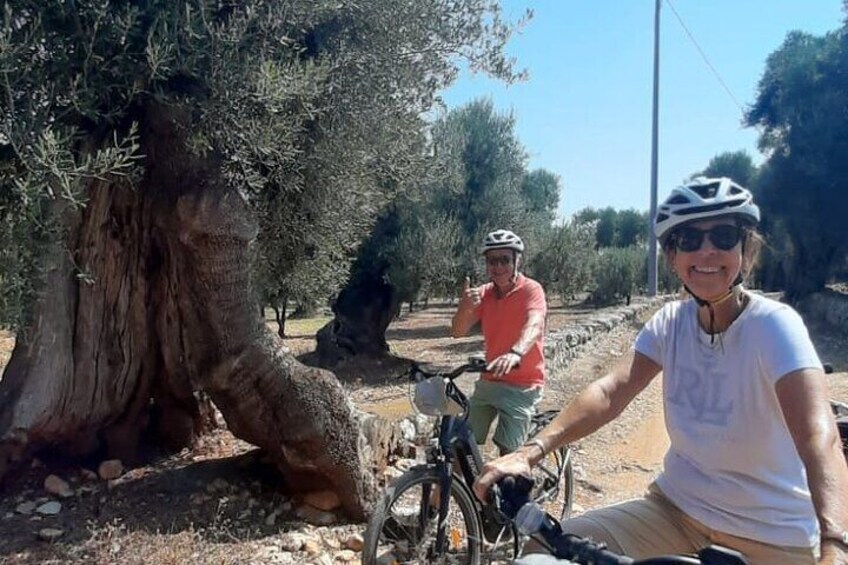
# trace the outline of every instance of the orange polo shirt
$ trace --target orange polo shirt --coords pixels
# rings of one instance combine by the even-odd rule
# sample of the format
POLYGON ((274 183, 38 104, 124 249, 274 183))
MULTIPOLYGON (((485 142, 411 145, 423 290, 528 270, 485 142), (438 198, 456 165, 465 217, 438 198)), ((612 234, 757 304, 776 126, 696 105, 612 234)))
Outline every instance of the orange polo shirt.
MULTIPOLYGON (((518 341, 530 311, 540 311, 544 319, 546 312, 546 302, 543 287, 537 282, 519 273, 514 287, 504 296, 498 297, 493 283, 487 283, 481 287, 482 295, 481 303, 475 312, 481 323, 485 342, 487 363, 510 351, 518 341)), ((543 345, 544 337, 544 325, 539 336, 522 358, 519 366, 508 373, 501 379, 496 379, 489 373, 484 373, 482 379, 523 387, 540 386, 544 384, 545 374, 543 345)))

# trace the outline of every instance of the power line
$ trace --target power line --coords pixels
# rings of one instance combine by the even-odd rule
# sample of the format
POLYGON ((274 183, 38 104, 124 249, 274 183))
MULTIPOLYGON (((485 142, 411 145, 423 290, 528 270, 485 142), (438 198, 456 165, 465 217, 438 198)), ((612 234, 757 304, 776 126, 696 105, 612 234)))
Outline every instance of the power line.
POLYGON ((670 0, 665 0, 674 15, 693 44, 701 56, 720 84, 736 106, 744 116, 744 109, 709 59, 692 34, 670 0))

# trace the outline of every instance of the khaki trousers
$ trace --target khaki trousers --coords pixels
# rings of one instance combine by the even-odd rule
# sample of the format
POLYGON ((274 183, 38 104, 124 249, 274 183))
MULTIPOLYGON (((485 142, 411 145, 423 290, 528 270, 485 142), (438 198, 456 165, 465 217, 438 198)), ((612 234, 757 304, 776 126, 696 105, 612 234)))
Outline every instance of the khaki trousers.
POLYGON ((665 497, 658 487, 651 483, 645 497, 598 509, 568 520, 563 525, 564 531, 608 544, 608 550, 638 559, 672 553, 694 553, 708 545, 719 545, 741 552, 751 565, 814 565, 816 561, 815 548, 782 546, 775 546, 713 530, 685 514, 665 497))

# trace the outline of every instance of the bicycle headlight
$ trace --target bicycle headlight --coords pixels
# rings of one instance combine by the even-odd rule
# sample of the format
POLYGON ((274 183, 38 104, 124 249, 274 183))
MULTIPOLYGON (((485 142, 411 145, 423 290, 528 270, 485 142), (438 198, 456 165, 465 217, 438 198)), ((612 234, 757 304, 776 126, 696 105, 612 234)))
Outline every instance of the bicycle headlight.
POLYGON ((418 411, 429 416, 454 415, 458 415, 462 413, 462 407, 455 401, 448 396, 446 391, 447 381, 442 377, 434 377, 427 379, 421 380, 416 383, 413 402, 418 411))

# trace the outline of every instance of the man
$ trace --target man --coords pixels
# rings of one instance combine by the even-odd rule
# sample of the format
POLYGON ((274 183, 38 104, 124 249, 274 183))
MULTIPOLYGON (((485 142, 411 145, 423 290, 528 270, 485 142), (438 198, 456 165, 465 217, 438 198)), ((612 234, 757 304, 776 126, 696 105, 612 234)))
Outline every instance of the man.
POLYGON ((539 283, 521 274, 519 268, 525 247, 521 239, 510 230, 498 230, 488 234, 483 242, 482 253, 485 258, 487 274, 491 282, 479 287, 471 287, 470 280, 466 277, 458 309, 452 320, 452 337, 464 337, 479 320, 482 327, 486 351, 487 371, 476 384, 470 403, 469 423, 479 445, 484 443, 495 416, 498 421, 493 440, 502 455, 513 451, 524 444, 535 407, 541 399, 545 376, 543 341, 546 306, 544 291, 539 283))

